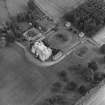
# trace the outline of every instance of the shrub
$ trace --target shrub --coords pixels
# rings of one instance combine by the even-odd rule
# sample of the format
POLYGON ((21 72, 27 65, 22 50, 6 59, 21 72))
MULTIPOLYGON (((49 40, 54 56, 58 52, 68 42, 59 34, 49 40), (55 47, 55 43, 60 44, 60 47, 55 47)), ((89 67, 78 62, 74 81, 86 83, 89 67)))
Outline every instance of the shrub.
POLYGON ((8 31, 7 32, 6 39, 8 43, 13 43, 15 41, 15 37, 14 33, 10 30, 8 31))
POLYGON ((68 105, 68 102, 64 96, 59 94, 60 95, 56 95, 52 96, 53 102, 54 104, 50 104, 53 105, 57 105, 55 104, 59 105, 68 105))
POLYGON ((100 83, 98 82, 102 81, 105 77, 105 74, 101 72, 96 72, 94 75, 94 82, 100 83))
POLYGON ((91 70, 96 71, 98 68, 98 66, 96 62, 94 61, 92 61, 88 63, 88 68, 93 69, 91 70))
POLYGON ((56 103, 56 99, 54 97, 50 97, 44 100, 46 104, 47 103, 49 105, 54 105, 56 103))
POLYGON ((61 49, 57 49, 53 48, 52 49, 53 56, 55 56, 60 50, 61 49))
POLYGON ((30 21, 29 14, 27 12, 24 12, 17 14, 17 18, 16 16, 17 22, 22 22, 26 21, 29 22, 30 21))
POLYGON ((34 10, 35 9, 35 5, 34 0, 28 0, 27 5, 30 10, 34 10))
POLYGON ((78 91, 81 95, 85 95, 87 92, 87 88, 83 85, 81 85, 78 89, 78 91))
POLYGON ((76 89, 77 88, 77 84, 75 82, 71 81, 72 82, 67 82, 66 86, 64 87, 65 91, 68 91, 66 92, 71 91, 72 91, 76 89))
POLYGON ((65 82, 68 81, 67 72, 63 70, 63 71, 58 72, 58 77, 60 80, 65 82))
POLYGON ((34 0, 29 0, 27 3, 27 5, 29 10, 27 11, 31 11, 30 12, 34 19, 35 16, 38 16, 40 19, 40 17, 45 15, 35 3, 34 0))
POLYGON ((93 73, 92 69, 85 67, 87 68, 85 68, 80 72, 81 78, 88 82, 91 82, 93 79, 94 74, 93 73))

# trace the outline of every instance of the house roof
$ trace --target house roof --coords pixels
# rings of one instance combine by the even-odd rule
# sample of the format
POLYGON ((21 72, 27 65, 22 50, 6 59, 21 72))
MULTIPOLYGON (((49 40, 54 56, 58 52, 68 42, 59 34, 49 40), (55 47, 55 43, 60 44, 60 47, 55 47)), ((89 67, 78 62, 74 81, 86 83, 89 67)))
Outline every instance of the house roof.
POLYGON ((44 61, 48 59, 52 54, 52 50, 46 46, 44 44, 42 41, 38 41, 37 43, 36 41, 32 47, 32 51, 31 49, 32 53, 33 53, 40 58, 40 60, 44 61))

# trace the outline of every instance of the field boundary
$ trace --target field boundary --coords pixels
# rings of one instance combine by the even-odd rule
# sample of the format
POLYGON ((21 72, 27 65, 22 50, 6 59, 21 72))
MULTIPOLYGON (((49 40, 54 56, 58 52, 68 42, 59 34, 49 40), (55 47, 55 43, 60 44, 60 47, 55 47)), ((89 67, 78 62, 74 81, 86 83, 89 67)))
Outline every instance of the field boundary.
POLYGON ((91 97, 92 99, 92 96, 96 94, 99 90, 100 89, 104 86, 105 86, 105 78, 104 81, 103 79, 101 83, 100 83, 95 87, 91 89, 90 90, 90 91, 86 93, 86 95, 82 97, 82 98, 77 101, 75 105, 87 105, 86 101, 87 103, 88 99, 89 101, 91 97))

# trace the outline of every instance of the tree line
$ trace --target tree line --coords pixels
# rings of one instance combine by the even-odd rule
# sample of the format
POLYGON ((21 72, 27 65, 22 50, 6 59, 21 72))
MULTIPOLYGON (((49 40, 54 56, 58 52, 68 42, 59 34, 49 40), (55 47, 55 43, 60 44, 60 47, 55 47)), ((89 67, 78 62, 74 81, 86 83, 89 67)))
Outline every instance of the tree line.
POLYGON ((72 11, 69 12, 64 15, 63 18, 64 20, 69 21, 71 22, 73 26, 75 26, 81 33, 81 31, 85 33, 87 35, 85 36, 91 37, 95 35, 103 26, 104 28, 105 22, 105 4, 104 0, 87 0, 86 2, 82 4, 78 7, 72 11))

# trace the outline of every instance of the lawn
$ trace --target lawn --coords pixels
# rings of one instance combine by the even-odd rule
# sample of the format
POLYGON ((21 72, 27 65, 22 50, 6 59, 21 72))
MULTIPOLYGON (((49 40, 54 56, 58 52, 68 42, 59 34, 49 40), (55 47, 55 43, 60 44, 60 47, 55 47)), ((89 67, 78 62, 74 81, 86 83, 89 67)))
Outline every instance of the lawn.
POLYGON ((65 29, 63 28, 65 27, 63 27, 58 30, 59 31, 53 32, 53 31, 49 33, 48 34, 46 39, 49 41, 47 41, 49 45, 51 48, 60 49, 65 53, 66 53, 72 48, 79 43, 80 43, 80 38, 79 40, 78 34, 71 32, 73 31, 69 31, 65 29))
MULTIPOLYGON (((87 76, 88 78, 90 74, 91 76, 91 72, 88 72, 89 69, 87 69, 88 65, 88 63, 92 61, 96 61, 96 62, 98 66, 98 70, 97 68, 96 72, 104 72, 102 68, 104 66, 105 68, 104 62, 102 65, 102 61, 101 63, 100 59, 102 60, 103 55, 100 53, 99 48, 94 45, 88 41, 85 41, 87 42, 81 44, 77 47, 76 47, 74 51, 63 60, 57 64, 52 66, 53 67, 49 67, 49 70, 53 70, 55 73, 56 76, 58 72, 65 71, 67 74, 67 78, 66 82, 64 79, 63 83, 61 82, 61 89, 60 87, 58 91, 58 95, 59 93, 64 95, 69 100, 69 104, 65 104, 68 105, 69 105, 73 104, 81 98, 81 95, 82 97, 84 93, 80 93, 82 92, 78 90, 78 88, 81 86, 85 86, 87 90, 87 92, 95 86, 97 85, 95 84, 91 81, 86 80, 83 75, 87 76), (69 82, 72 81, 76 83, 77 87, 77 90, 73 90, 65 92, 64 87, 65 89, 65 85, 69 82), (79 66, 77 67, 78 64, 82 65, 84 68, 85 66, 84 73, 82 76, 80 73, 82 69, 80 65, 80 68, 79 66)), ((50 91, 46 97, 55 96, 53 95, 55 94, 50 91)), ((63 81, 58 77, 60 76, 57 76, 57 80, 55 81, 58 81, 56 82, 63 81)), ((41 101, 43 102, 42 100, 43 98, 46 99, 44 96, 42 99, 41 97, 41 101)), ((40 100, 38 104, 39 105, 40 105, 40 100)), ((46 71, 48 69, 47 67, 46 71)), ((94 75, 93 72, 92 75, 94 75)), ((86 90, 85 93, 86 95, 86 90)), ((59 85, 57 86, 59 87, 59 85)))
MULTIPOLYGON (((12 105, 13 105, 16 103, 17 103, 16 105, 29 105, 29 104, 34 102, 35 99, 37 99, 36 96, 38 97, 43 92, 47 90, 49 90, 49 88, 48 88, 53 82, 58 80, 57 73, 58 72, 63 70, 67 71, 70 64, 73 64, 69 62, 71 62, 72 56, 70 55, 62 61, 57 64, 50 67, 40 67, 36 65, 31 63, 24 57, 24 53, 22 49, 15 45, 12 45, 12 46, 5 49, 0 49, 0 93, 1 93, 0 97, 0 101, 2 105, 6 105, 9 103, 12 105)), ((73 80, 77 82, 75 83, 83 83, 76 75, 71 72, 70 74, 69 72, 69 80, 73 80)), ((74 93, 71 94, 74 96, 69 96, 71 99, 71 101, 76 102, 74 100, 77 100, 80 96, 79 94, 74 92, 74 93), (75 95, 77 96, 75 98, 74 94, 75 95), (72 98, 74 99, 72 101, 72 98)), ((75 59, 74 56, 73 59, 75 59)))
POLYGON ((0 104, 3 105, 8 105, 6 104, 15 105, 27 105, 31 104, 32 101, 36 100, 36 96, 40 95, 40 92, 43 92, 47 85, 48 88, 49 84, 49 81, 46 81, 47 76, 42 74, 37 70, 41 69, 39 68, 35 65, 32 64, 25 59, 23 50, 20 48, 16 46, 12 46, 5 49, 0 49, 0 104))
POLYGON ((97 62, 98 67, 98 71, 101 72, 105 72, 104 68, 105 70, 105 66, 104 63, 105 65, 104 60, 104 54, 101 54, 100 50, 98 49, 100 48, 95 46, 95 45, 88 41, 87 40, 84 44, 80 44, 76 49, 74 52, 74 56, 75 55, 78 60, 79 58, 79 62, 80 60, 83 65, 87 65, 87 63, 93 61, 97 62), (83 53, 83 54, 80 55, 81 50, 82 51, 83 53), (85 51, 83 51, 82 50, 85 49, 87 50, 85 51))
MULTIPOLYGON (((86 86, 87 88, 91 88, 91 83, 87 81, 87 82, 79 75, 75 73, 76 72, 69 67, 73 67, 71 66, 79 64, 87 65, 87 61, 88 62, 93 59, 97 59, 97 63, 99 63, 99 58, 103 57, 103 55, 100 55, 98 50, 94 46, 88 42, 83 43, 85 44, 80 44, 74 51, 60 62, 59 63, 49 67, 40 67, 35 64, 32 63, 27 60, 24 55, 24 51, 19 47, 16 45, 12 45, 9 47, 2 49, 0 49, 0 93, 1 93, 0 97, 0 101, 2 105, 7 105, 9 102, 11 105, 15 105, 14 104, 17 103, 16 105, 29 105, 35 102, 37 99, 37 97, 39 101, 40 103, 44 97, 45 99, 44 94, 47 98, 55 93, 52 93, 50 89, 51 89, 53 83, 57 81, 61 81, 58 76, 57 73, 63 71, 67 72, 67 75, 68 81, 73 81, 77 84, 77 88, 78 87, 82 85, 86 86), (82 54, 80 54, 80 49, 84 48, 84 46, 87 46, 89 48, 87 50, 82 52, 82 54), (39 98, 38 98, 40 95, 41 98, 39 98)), ((63 94, 65 94, 66 97, 68 97, 70 103, 74 103, 82 96, 77 90, 75 91, 70 91, 67 93, 64 92, 64 90, 62 90, 63 94)), ((66 83, 66 82, 64 82, 63 85, 64 88, 66 83)))

